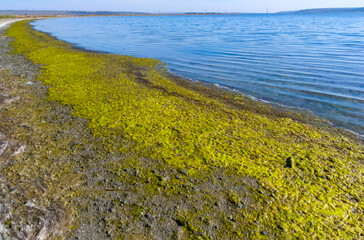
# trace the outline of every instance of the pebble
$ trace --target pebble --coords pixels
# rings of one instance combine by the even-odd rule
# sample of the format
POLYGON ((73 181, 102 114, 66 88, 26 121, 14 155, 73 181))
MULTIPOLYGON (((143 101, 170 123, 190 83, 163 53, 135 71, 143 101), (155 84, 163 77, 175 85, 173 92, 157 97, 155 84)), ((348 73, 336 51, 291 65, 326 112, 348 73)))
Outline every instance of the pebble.
POLYGON ((188 173, 186 169, 180 169, 177 171, 181 174, 187 175, 187 173, 188 173))
POLYGON ((286 160, 286 167, 291 168, 293 167, 294 163, 293 158, 292 157, 288 157, 286 160))
POLYGON ((1 142, 0 145, 0 156, 2 156, 5 151, 8 147, 9 146, 9 142, 7 141, 3 142, 1 142))

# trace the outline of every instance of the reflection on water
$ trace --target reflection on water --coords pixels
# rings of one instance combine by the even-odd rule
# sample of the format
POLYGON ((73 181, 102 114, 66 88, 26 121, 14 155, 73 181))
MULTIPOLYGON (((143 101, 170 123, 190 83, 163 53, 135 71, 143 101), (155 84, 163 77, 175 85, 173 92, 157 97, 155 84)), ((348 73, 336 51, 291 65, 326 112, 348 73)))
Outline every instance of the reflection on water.
POLYGON ((350 129, 364 135, 364 14, 281 15, 271 15, 211 16, 160 16, 63 18, 40 20, 33 23, 36 29, 50 33, 54 36, 87 49, 133 56, 157 58, 167 63, 172 72, 192 79, 215 83, 237 89, 244 93, 260 99, 290 106, 308 109, 317 114, 328 119, 336 125, 350 129))

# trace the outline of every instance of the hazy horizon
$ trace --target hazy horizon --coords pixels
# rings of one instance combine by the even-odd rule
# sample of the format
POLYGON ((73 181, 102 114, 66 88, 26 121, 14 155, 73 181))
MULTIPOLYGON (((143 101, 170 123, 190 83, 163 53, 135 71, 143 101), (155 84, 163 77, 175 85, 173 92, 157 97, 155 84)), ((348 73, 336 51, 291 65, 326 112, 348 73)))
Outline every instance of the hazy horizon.
POLYGON ((269 12, 290 11, 315 8, 341 8, 364 7, 363 1, 359 0, 346 0, 344 4, 342 0, 333 0, 329 2, 326 0, 308 0, 304 1, 296 0, 277 0, 273 2, 270 0, 257 0, 254 2, 243 2, 240 0, 228 0, 224 1, 212 0, 201 0, 198 2, 191 0, 180 1, 172 0, 156 0, 152 2, 145 0, 126 0, 122 1, 116 0, 105 0, 101 2, 96 0, 55 0, 51 2, 47 0, 35 0, 31 1, 21 0, 14 0, 5 2, 1 4, 0 10, 60 10, 99 11, 119 11, 142 12, 158 13, 159 12, 169 13, 176 12, 235 12, 258 13, 263 13, 269 10, 269 12))

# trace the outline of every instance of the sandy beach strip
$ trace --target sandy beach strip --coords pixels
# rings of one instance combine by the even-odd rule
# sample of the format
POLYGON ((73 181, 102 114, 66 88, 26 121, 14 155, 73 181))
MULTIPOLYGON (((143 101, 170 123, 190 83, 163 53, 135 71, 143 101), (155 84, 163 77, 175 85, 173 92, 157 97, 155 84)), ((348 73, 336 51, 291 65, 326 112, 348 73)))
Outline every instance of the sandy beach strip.
POLYGON ((15 22, 23 20, 24 19, 0 19, 0 28, 6 27, 7 25, 15 22))

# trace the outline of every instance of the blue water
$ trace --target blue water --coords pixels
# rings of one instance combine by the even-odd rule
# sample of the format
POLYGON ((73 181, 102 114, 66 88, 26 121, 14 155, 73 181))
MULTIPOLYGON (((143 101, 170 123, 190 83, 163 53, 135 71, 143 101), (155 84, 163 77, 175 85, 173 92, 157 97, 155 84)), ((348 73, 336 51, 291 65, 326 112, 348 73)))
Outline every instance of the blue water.
POLYGON ((62 40, 73 43, 77 46, 87 49, 119 54, 161 59, 173 73, 196 80, 214 83, 235 89, 258 99, 289 106, 308 109, 314 113, 329 120, 336 126, 343 127, 364 135, 364 14, 281 15, 263 15, 215 16, 154 16, 61 18, 34 21, 35 29, 46 32, 62 40))

